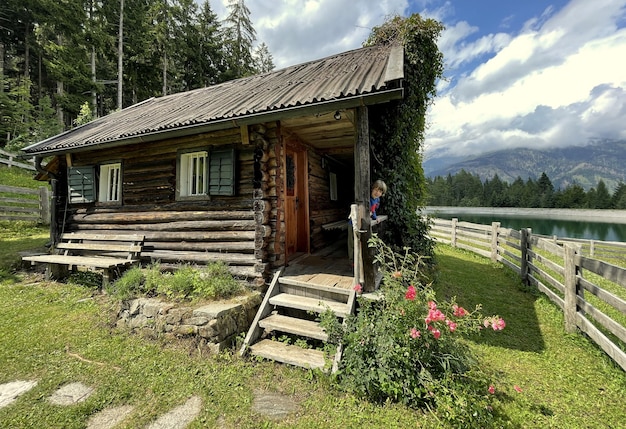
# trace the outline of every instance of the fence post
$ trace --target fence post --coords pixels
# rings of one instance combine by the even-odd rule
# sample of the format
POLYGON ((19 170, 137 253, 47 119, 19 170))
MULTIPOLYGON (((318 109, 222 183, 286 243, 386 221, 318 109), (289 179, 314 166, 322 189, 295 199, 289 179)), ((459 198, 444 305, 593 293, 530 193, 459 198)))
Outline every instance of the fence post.
POLYGON ((491 259, 493 262, 497 262, 498 258, 498 237, 500 225, 500 222, 492 222, 491 239, 491 259))
POLYGON ((595 247, 594 240, 590 240, 590 246, 589 255, 590 257, 594 257, 595 251, 595 247))
POLYGON ((569 244, 564 244, 564 305, 565 331, 568 333, 575 333, 577 330, 576 320, 577 312, 577 283, 575 257, 577 250, 569 244))
POLYGON ((451 245, 452 247, 456 247, 457 242, 456 231, 458 222, 458 218, 452 218, 451 233, 451 245))
POLYGON ((522 282, 526 285, 528 285, 528 249, 530 246, 530 242, 531 228, 525 228, 520 230, 521 239, 520 240, 521 255, 520 268, 520 273, 522 282))
POLYGON ((51 217, 50 208, 50 193, 47 187, 40 187, 39 190, 40 217, 43 224, 48 225, 50 224, 51 217))

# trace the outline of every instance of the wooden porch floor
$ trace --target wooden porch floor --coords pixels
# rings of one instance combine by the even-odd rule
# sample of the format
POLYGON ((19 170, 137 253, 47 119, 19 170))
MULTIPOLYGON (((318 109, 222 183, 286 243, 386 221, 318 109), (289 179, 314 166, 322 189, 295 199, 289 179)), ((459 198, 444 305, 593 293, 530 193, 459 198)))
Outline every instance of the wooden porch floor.
POLYGON ((281 278, 323 286, 345 289, 352 289, 354 284, 353 269, 348 258, 345 243, 339 242, 314 254, 305 254, 288 262, 288 265, 284 268, 281 278))

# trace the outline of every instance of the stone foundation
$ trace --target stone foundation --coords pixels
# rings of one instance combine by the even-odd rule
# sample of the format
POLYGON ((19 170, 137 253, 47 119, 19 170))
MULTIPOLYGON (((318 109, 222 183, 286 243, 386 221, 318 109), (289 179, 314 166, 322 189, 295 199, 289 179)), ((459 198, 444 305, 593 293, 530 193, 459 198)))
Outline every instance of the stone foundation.
POLYGON ((212 352, 218 352, 231 345, 238 334, 247 332, 258 310, 262 299, 258 292, 244 297, 239 297, 226 301, 218 301, 193 307, 163 301, 153 298, 138 298, 122 302, 117 318, 117 327, 152 338, 166 337, 179 338, 191 338, 196 337, 202 344, 206 344, 212 352))

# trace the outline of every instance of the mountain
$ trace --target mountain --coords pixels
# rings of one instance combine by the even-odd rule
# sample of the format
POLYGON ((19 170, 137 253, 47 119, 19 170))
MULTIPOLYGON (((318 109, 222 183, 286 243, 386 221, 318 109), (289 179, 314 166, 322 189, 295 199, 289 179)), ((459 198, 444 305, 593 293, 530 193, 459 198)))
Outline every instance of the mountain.
POLYGON ((423 162, 424 173, 429 177, 453 175, 462 170, 479 176, 483 181, 498 175, 501 180, 511 183, 520 177, 525 181, 529 178, 537 180, 544 171, 556 189, 564 189, 569 185, 576 183, 586 190, 596 186, 601 178, 612 193, 620 181, 626 183, 626 140, 601 140, 582 146, 573 146, 565 148, 555 148, 542 150, 522 148, 509 149, 491 152, 458 161, 458 158, 437 158, 423 162))

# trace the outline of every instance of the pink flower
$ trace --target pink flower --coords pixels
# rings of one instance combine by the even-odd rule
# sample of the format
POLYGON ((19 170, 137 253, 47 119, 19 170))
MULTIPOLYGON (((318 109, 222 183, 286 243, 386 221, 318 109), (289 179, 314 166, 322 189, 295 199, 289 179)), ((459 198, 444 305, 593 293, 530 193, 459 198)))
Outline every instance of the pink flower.
POLYGON ((417 328, 412 328, 410 334, 410 336, 414 339, 419 338, 421 336, 421 332, 416 329, 417 328))
POLYGON ((413 285, 410 285, 407 290, 405 297, 408 300, 414 300, 416 296, 416 291, 413 285))
POLYGON ((457 317, 463 317, 467 315, 469 313, 462 307, 460 307, 455 304, 454 306, 453 304, 453 315, 457 317))
POLYGON ((450 332, 454 332, 456 330, 457 326, 457 324, 456 323, 449 320, 446 320, 446 324, 448 325, 450 332))
POLYGON ((430 310, 435 310, 437 307, 436 303, 433 301, 429 301, 428 304, 430 310))
POLYGON ((492 385, 490 385, 488 389, 488 391, 490 394, 494 394, 495 392, 495 387, 492 385))
POLYGON ((353 289, 358 293, 361 293, 362 292, 362 288, 361 284, 357 283, 354 287, 353 289))
MULTIPOLYGON (((437 309, 430 309, 428 315, 426 319, 430 319, 430 320, 435 322, 440 321, 444 321, 446 318, 444 313, 437 309)), ((425 323, 429 323, 428 321, 425 323)))
POLYGON ((522 391, 522 390, 519 386, 515 385, 514 384, 514 388, 516 391, 521 393, 522 391))
POLYGON ((495 331, 503 330, 506 325, 505 321, 501 318, 497 319, 495 319, 492 323, 492 329, 495 331))
POLYGON ((439 329, 434 329, 433 328, 432 333, 435 339, 439 339, 441 335, 441 331, 440 333, 439 329))

